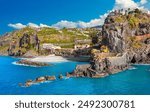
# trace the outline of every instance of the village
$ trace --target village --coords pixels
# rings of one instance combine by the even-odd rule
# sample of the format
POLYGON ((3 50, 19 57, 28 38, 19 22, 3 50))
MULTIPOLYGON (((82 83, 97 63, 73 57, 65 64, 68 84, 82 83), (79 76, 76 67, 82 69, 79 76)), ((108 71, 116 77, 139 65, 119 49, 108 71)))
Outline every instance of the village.
POLYGON ((46 52, 45 53, 44 55, 51 55, 62 56, 72 60, 84 61, 88 61, 90 57, 90 52, 92 48, 92 44, 91 46, 92 41, 89 38, 88 40, 86 39, 84 40, 76 40, 74 43, 74 47, 72 48, 63 48, 57 44, 47 43, 42 44, 41 46, 41 50, 46 52))

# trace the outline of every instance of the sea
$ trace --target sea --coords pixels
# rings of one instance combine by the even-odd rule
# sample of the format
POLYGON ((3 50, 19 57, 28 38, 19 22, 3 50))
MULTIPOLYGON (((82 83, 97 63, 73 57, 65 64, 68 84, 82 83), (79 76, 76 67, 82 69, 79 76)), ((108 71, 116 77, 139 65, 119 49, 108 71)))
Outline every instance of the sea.
POLYGON ((30 79, 34 80, 38 77, 49 75, 54 75, 57 77, 61 74, 65 75, 68 72, 72 72, 78 64, 85 64, 89 62, 70 62, 52 63, 55 66, 43 67, 35 67, 19 65, 18 65, 14 63, 20 59, 18 58, 0 56, 0 95, 150 95, 150 65, 133 65, 133 68, 130 69, 119 73, 108 76, 108 77, 96 79, 88 78, 70 78, 58 79, 54 81, 44 82, 45 83, 36 84, 30 87, 21 87, 17 84, 21 83, 25 83, 27 79, 28 80, 30 79))

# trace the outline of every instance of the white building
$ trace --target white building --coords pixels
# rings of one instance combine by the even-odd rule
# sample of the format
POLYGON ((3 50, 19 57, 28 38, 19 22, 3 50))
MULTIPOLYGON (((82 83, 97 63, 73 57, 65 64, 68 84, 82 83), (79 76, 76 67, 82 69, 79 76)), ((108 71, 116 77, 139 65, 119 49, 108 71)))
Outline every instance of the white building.
POLYGON ((51 44, 46 43, 42 45, 43 50, 44 49, 51 50, 62 49, 60 48, 62 47, 51 44))

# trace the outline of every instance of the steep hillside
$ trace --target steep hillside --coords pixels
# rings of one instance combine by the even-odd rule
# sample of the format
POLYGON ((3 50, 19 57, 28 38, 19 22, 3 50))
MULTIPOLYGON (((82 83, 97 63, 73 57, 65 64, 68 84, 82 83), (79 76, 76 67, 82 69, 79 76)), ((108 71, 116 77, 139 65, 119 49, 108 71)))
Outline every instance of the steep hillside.
POLYGON ((42 44, 47 43, 55 44, 60 46, 63 48, 73 48, 74 46, 75 41, 78 40, 92 39, 91 35, 95 32, 97 32, 98 31, 94 28, 80 29, 67 29, 65 28, 60 30, 52 28, 41 28, 39 29, 27 27, 26 28, 12 32, 8 33, 4 35, 0 38, 0 55, 20 56, 21 56, 30 51, 30 53, 31 53, 36 56, 37 55, 39 54, 40 55, 41 50, 40 48, 42 44))

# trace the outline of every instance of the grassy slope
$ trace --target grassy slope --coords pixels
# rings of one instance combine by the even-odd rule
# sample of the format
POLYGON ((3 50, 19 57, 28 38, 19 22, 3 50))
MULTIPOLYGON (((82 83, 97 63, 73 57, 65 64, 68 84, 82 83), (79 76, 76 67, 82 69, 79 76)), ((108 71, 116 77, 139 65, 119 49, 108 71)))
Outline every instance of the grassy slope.
MULTIPOLYGON (((3 54, 5 53, 3 52, 6 52, 8 48, 10 43, 14 42, 18 43, 19 42, 19 38, 23 36, 24 33, 29 33, 27 34, 32 35, 36 33, 37 33, 39 39, 41 44, 46 43, 51 43, 59 45, 63 48, 73 48, 75 40, 78 40, 91 39, 90 34, 95 30, 87 29, 81 29, 83 30, 75 29, 63 29, 59 30, 52 28, 46 28, 36 29, 28 27, 26 27, 26 28, 12 32, 9 33, 1 38, 0 41, 3 41, 8 42, 6 44, 0 47, 0 53, 3 54)), ((15 46, 18 48, 19 50, 19 46, 15 46)), ((18 45, 17 43, 16 45, 18 45)))

